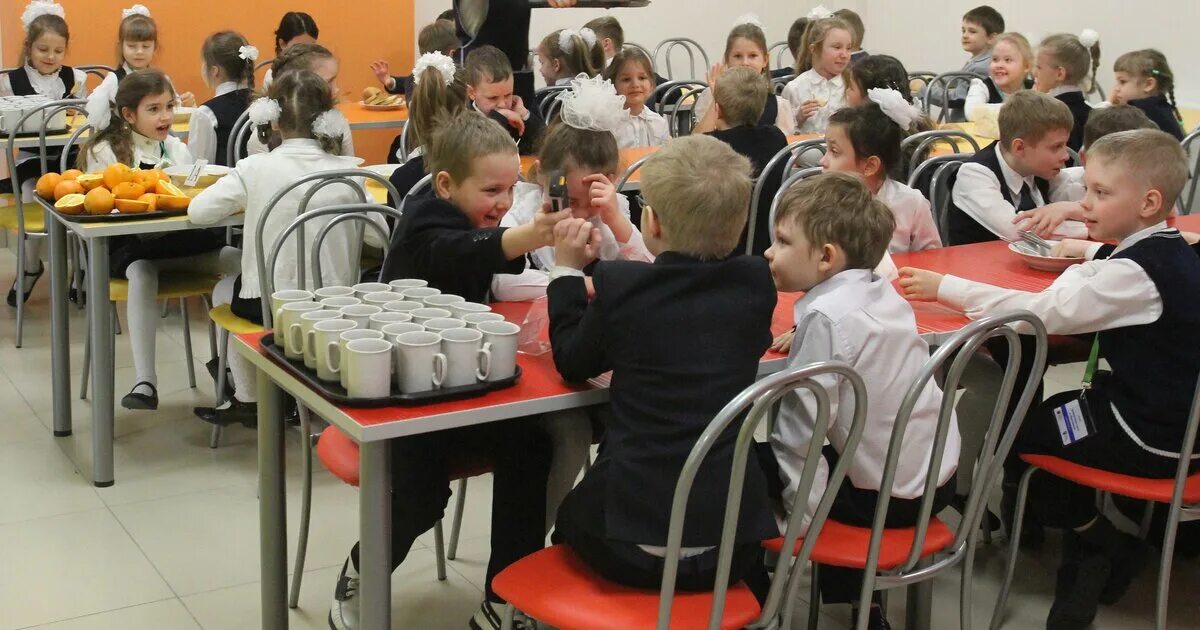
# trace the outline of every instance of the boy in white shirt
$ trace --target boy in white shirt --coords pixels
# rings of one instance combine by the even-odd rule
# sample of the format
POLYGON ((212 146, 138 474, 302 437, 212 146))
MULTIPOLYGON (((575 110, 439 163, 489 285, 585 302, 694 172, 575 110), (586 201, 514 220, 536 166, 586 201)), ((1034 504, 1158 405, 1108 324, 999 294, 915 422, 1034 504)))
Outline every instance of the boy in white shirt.
MULTIPOLYGON (((776 240, 765 254, 778 290, 807 292, 795 305, 796 339, 788 359, 789 367, 825 361, 845 361, 863 376, 870 402, 866 428, 848 472, 848 482, 839 487, 829 518, 858 527, 871 527, 893 426, 902 400, 929 356, 928 346, 917 334, 914 312, 885 279, 872 270, 885 254, 894 229, 895 217, 858 178, 846 173, 826 173, 794 185, 781 199, 775 224, 776 240)), ((816 403, 813 393, 800 389, 784 398, 770 441, 783 486, 782 497, 785 508, 804 509, 809 519, 824 493, 831 462, 842 450, 854 416, 850 384, 837 376, 819 377, 829 397, 831 422, 825 456, 808 497, 796 496, 812 434, 816 403)), ((942 394, 934 382, 929 382, 914 406, 905 434, 887 517, 888 527, 910 527, 916 523, 935 437, 942 394)), ((820 584, 824 602, 855 602, 861 580, 861 571, 823 565, 820 584)), ((952 419, 939 475, 933 514, 951 503, 960 442, 956 424, 952 419)), ((887 628, 877 595, 870 612, 869 628, 887 628)))
MULTIPOLYGON (((1071 267, 1045 291, 1034 293, 1005 289, 918 269, 901 269, 901 286, 909 299, 936 300, 962 310, 970 317, 1022 309, 1040 316, 1050 334, 1093 333, 1112 371, 1098 373, 1081 391, 1059 393, 1031 412, 1020 429, 1005 476, 1005 494, 1011 494, 1026 467, 1016 455, 1046 454, 1120 474, 1166 479, 1175 475, 1200 359, 1200 262, 1178 231, 1167 227, 1166 219, 1188 178, 1187 158, 1175 138, 1157 130, 1133 130, 1108 135, 1090 146, 1083 214, 1091 239, 1118 241, 1113 256, 1071 267), (1069 433, 1060 420, 1066 414, 1085 419, 1069 433)), ((1041 473, 1031 478, 1030 504, 1042 524, 1066 529, 1063 559, 1047 628, 1085 628, 1092 622, 1098 603, 1112 604, 1119 600, 1144 562, 1145 544, 1119 531, 1096 509, 1095 490, 1041 473)), ((1200 467, 1200 460, 1192 459, 1192 472, 1200 467)))

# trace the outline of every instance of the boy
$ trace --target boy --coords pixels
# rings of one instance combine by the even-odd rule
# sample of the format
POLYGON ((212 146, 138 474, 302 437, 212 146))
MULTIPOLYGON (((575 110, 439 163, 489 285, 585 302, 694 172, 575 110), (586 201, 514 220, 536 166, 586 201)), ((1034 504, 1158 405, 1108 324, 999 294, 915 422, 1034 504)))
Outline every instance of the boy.
MULTIPOLYGON (((801 42, 809 21, 808 17, 800 17, 793 22, 789 29, 787 37, 787 45, 793 59, 798 58, 801 42)), ((794 65, 781 67, 770 72, 772 81, 773 80, 796 75, 794 65)))
MULTIPOLYGON (((778 291, 807 293, 795 305, 796 337, 788 361, 789 368, 825 361, 845 361, 862 375, 869 394, 868 426, 848 471, 848 480, 839 490, 829 518, 860 527, 871 527, 892 429, 899 406, 930 355, 927 344, 917 335, 914 311, 893 289, 889 280, 872 271, 885 254, 894 229, 894 216, 858 178, 846 173, 826 173, 798 183, 786 192, 778 206, 775 224, 776 240, 765 253, 778 291)), ((811 392, 799 390, 784 397, 770 441, 771 455, 759 457, 769 466, 777 462, 784 507, 803 510, 810 519, 824 493, 829 464, 822 462, 809 496, 796 496, 811 436, 816 404, 811 392)), ((916 523, 937 426, 942 393, 931 380, 919 397, 907 426, 888 512, 888 527, 911 527, 916 523)), ((830 420, 829 447, 839 452, 854 416, 848 384, 835 378, 822 382, 835 414, 830 420)), ((823 565, 820 585, 825 602, 856 602, 862 577, 859 571, 823 565)), ((954 476, 960 445, 957 424, 952 418, 933 508, 934 515, 949 504, 954 494, 954 476)), ((887 628, 877 596, 870 612, 869 628, 887 628)))
MULTIPOLYGON (((751 160, 754 178, 758 178, 766 164, 788 145, 787 138, 777 126, 758 124, 768 99, 773 97, 769 82, 762 74, 750 68, 741 67, 728 69, 718 77, 715 86, 714 106, 717 118, 717 129, 707 134, 730 145, 733 149, 751 160)), ((755 225, 744 230, 736 251, 745 252, 749 233, 754 232, 754 255, 761 255, 770 244, 769 209, 772 200, 779 187, 782 173, 780 168, 780 172, 770 173, 761 197, 755 225)))
POLYGON ((609 16, 603 16, 589 21, 584 26, 595 33, 603 49, 606 68, 611 62, 614 56, 623 49, 625 41, 623 27, 616 18, 609 16))
MULTIPOLYGON (((1200 362, 1195 350, 1200 340, 1200 262, 1176 229, 1167 228, 1165 220, 1188 178, 1187 158, 1175 138, 1156 129, 1112 133, 1089 146, 1084 213, 1091 239, 1119 242, 1112 257, 1071 267, 1045 291, 1034 294, 1000 288, 917 269, 902 269, 901 286, 910 299, 935 300, 962 310, 970 317, 1022 309, 1040 316, 1050 334, 1094 333, 1112 371, 1097 373, 1088 390, 1059 393, 1034 410, 1019 431, 1013 454, 1050 454, 1081 464, 1123 474, 1164 479, 1174 476, 1200 362), (1073 441, 1060 439, 1059 412, 1086 415, 1085 431, 1073 441)), ((1046 625, 1053 628, 1085 628, 1092 622, 1098 604, 1118 601, 1140 568, 1145 547, 1133 537, 1119 532, 1097 509, 1095 491, 1048 475, 1034 475, 1030 489, 1030 504, 1041 523, 1067 530, 1054 601, 1046 625)), ((1005 473, 1006 492, 1012 492, 1024 467, 1016 464, 1005 473)))
MULTIPOLYGON (((567 380, 582 380, 612 370, 611 416, 599 457, 560 507, 554 541, 566 543, 593 569, 606 578, 630 586, 655 589, 660 585, 671 506, 679 473, 697 439, 724 405, 754 381, 759 362, 770 341, 770 325, 776 299, 766 262, 761 258, 734 255, 752 189, 749 161, 719 141, 700 135, 671 140, 643 166, 643 227, 646 244, 657 257, 655 262, 607 261, 597 264, 593 274, 595 297, 589 302, 581 271, 594 257, 598 231, 583 219, 572 219, 556 226, 556 265, 548 290, 553 352, 556 367, 567 380)), ((721 435, 701 466, 689 501, 677 587, 682 590, 710 590, 713 585, 725 503, 701 498, 727 495, 735 427, 721 435)), ((746 475, 731 575, 735 581, 756 573, 762 579, 760 540, 777 533, 766 502, 763 475, 752 452, 746 475)))
MULTIPOLYGON (((457 58, 459 49, 461 45, 455 33, 453 21, 440 18, 434 22, 422 28, 418 37, 418 49, 421 55, 432 52, 440 52, 452 58, 457 58)), ((389 94, 405 94, 407 100, 411 101, 413 84, 411 75, 399 76, 392 76, 389 72, 389 63, 385 60, 378 60, 369 64, 372 71, 389 94)))
POLYGON ((468 55, 464 66, 468 76, 467 95, 475 110, 496 121, 506 128, 513 141, 517 143, 521 155, 536 155, 537 143, 545 126, 539 112, 526 108, 520 96, 514 94, 514 80, 512 67, 507 57, 498 49, 492 46, 485 46, 475 49, 468 55))
POLYGON ((870 55, 862 47, 865 35, 865 27, 861 18, 855 11, 848 9, 840 9, 834 12, 835 16, 840 18, 848 24, 851 28, 852 39, 851 46, 851 58, 850 65, 853 66, 870 55))
MULTIPOLYGON (((511 203, 511 190, 519 176, 519 160, 510 138, 496 123, 472 112, 463 112, 437 130, 426 147, 429 169, 434 175, 434 196, 411 207, 397 224, 382 279, 417 278, 428 280, 431 286, 476 302, 486 302, 492 273, 519 273, 524 267, 525 253, 551 242, 553 225, 570 213, 541 214, 532 223, 511 229, 497 226, 511 203)), ((416 538, 441 519, 449 494, 449 472, 456 461, 489 461, 494 467, 494 495, 491 531, 492 554, 487 568, 486 598, 470 624, 471 629, 499 628, 499 599, 490 588, 492 578, 509 564, 543 547, 546 481, 550 454, 545 432, 527 418, 401 438, 391 442, 392 510, 392 567, 400 566, 416 538)), ((356 544, 341 571, 329 617, 333 630, 358 627, 358 548, 356 544)))
MULTIPOLYGON (((1020 239, 1019 230, 1028 227, 1018 213, 1047 206, 1047 211, 1079 213, 1078 203, 1065 201, 1047 204, 1064 180, 1059 175, 1069 156, 1066 146, 1074 121, 1066 105, 1050 96, 1031 90, 1023 90, 1010 97, 1001 108, 999 116, 1000 139, 963 162, 951 184, 952 192, 948 210, 949 246, 1002 239, 1010 241, 1020 239)), ((1054 233, 1059 236, 1082 238, 1087 229, 1079 222, 1064 222, 1054 233)))
MULTIPOLYGON (((971 56, 960 71, 978 75, 982 80, 989 76, 993 44, 997 36, 1005 31, 1005 21, 1000 13, 988 5, 982 5, 969 11, 963 15, 961 27, 961 47, 971 56)), ((969 87, 969 81, 961 81, 956 84, 947 106, 954 110, 963 110, 969 87)), ((941 106, 946 101, 942 86, 938 86, 936 90, 930 90, 928 97, 931 103, 941 106)))

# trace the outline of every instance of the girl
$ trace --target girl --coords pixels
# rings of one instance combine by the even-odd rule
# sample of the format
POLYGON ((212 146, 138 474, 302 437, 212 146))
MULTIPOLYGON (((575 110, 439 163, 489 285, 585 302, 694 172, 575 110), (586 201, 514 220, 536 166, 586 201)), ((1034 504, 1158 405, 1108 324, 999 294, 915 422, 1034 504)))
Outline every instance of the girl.
MULTIPOLYGON (((249 107, 252 124, 277 128, 282 140, 277 150, 241 159, 232 171, 195 197, 188 209, 189 220, 200 225, 211 224, 245 209, 243 248, 240 252, 241 275, 228 275, 213 290, 214 304, 230 304, 234 314, 261 324, 262 284, 257 274, 257 229, 259 218, 272 196, 289 183, 315 171, 355 168, 361 160, 341 156, 341 129, 345 122, 335 106, 326 78, 305 69, 280 74, 270 90, 270 98, 260 98, 249 107)), ((234 422, 252 423, 256 416, 254 370, 236 353, 228 357, 235 394, 222 408, 201 407, 194 410, 197 416, 210 423, 224 425, 234 422)), ((354 224, 347 224, 332 231, 321 249, 322 281, 325 285, 353 285, 357 249, 354 224)), ((306 188, 299 187, 284 197, 272 212, 264 227, 264 242, 268 245, 295 217, 306 188)), ((273 277, 276 290, 296 288, 296 266, 308 261, 296 259, 294 242, 284 247, 273 277)), ((310 202, 309 208, 359 202, 358 194, 346 186, 329 186, 320 191, 310 202)), ((307 247, 311 247, 321 222, 305 230, 307 247)), ((365 231, 367 243, 382 246, 372 228, 365 231)))
POLYGON ((1085 93, 1095 88, 1094 78, 1100 60, 1099 36, 1094 30, 1086 29, 1079 37, 1065 33, 1052 35, 1043 40, 1036 54, 1034 70, 1035 89, 1050 94, 1068 105, 1074 118, 1074 125, 1067 145, 1078 152, 1082 146, 1083 132, 1092 107, 1087 102, 1085 93))
POLYGON ((667 142, 670 136, 666 120, 646 104, 653 92, 656 84, 652 61, 642 50, 630 47, 616 54, 602 76, 615 86, 616 92, 625 98, 624 107, 628 114, 617 126, 614 132, 619 149, 659 146, 667 142))
POLYGON ((420 57, 413 69, 414 85, 409 111, 409 144, 417 147, 409 152, 409 159, 392 173, 389 180, 401 196, 401 200, 389 198, 388 204, 399 209, 402 198, 427 174, 423 149, 427 138, 431 138, 440 121, 448 119, 467 107, 467 86, 451 57, 433 51, 420 57))
POLYGON ((892 168, 901 158, 900 146, 903 134, 920 116, 920 112, 905 100, 899 90, 871 88, 868 92, 868 103, 856 108, 845 108, 834 113, 826 130, 827 151, 821 161, 823 170, 855 173, 861 177, 875 197, 886 204, 894 215, 896 226, 888 249, 890 253, 900 253, 941 247, 940 237, 927 201, 921 193, 889 177, 892 168))
POLYGON ((1018 91, 1031 87, 1028 77, 1033 67, 1033 52, 1028 40, 1019 33, 1005 33, 998 36, 993 47, 988 77, 984 79, 972 79, 966 99, 964 109, 967 120, 973 121, 981 115, 979 108, 986 107, 998 113, 1000 105, 1011 95, 1018 91))
MULTIPOLYGON (((29 4, 21 16, 25 34, 20 58, 23 62, 22 66, 0 75, 0 96, 24 96, 39 95, 55 100, 86 97, 86 74, 62 64, 68 46, 70 37, 63 7, 56 3, 37 0, 29 4)), ((30 238, 24 249, 25 263, 21 300, 25 301, 44 271, 41 260, 42 238, 30 238)), ((16 170, 22 193, 27 201, 32 201, 33 183, 41 174, 38 155, 25 152, 19 155, 16 170)), ((17 306, 17 283, 15 279, 7 297, 8 306, 17 306)), ((6 177, 0 184, 0 192, 12 192, 10 179, 6 177)), ((51 152, 47 154, 51 163, 57 163, 62 152, 51 152)))
POLYGON ((547 86, 568 85, 579 74, 585 74, 589 77, 594 77, 600 74, 605 67, 604 52, 594 32, 586 27, 577 31, 573 29, 564 29, 552 32, 543 39, 537 49, 537 56, 542 76, 547 86))
MULTIPOLYGON (((309 70, 322 77, 326 82, 332 98, 336 101, 338 92, 337 79, 339 71, 339 62, 329 50, 317 43, 304 43, 293 45, 284 50, 272 63, 273 76, 279 77, 288 72, 299 70, 309 70)), ((268 127, 259 127, 258 133, 252 134, 247 147, 248 154, 252 155, 268 151, 273 146, 278 144, 279 136, 268 127)), ((353 138, 348 122, 343 118, 338 119, 338 123, 343 125, 341 141, 341 154, 350 157, 354 156, 353 138)))
MULTIPOLYGON (((122 11, 122 20, 119 27, 116 50, 118 63, 115 71, 106 76, 96 91, 105 90, 111 96, 116 92, 116 83, 124 79, 129 73, 151 67, 155 55, 159 48, 157 25, 151 16, 149 9, 139 3, 122 11)), ((194 102, 194 97, 189 91, 178 95, 180 103, 194 102)))
MULTIPOLYGON (((913 105, 912 91, 908 88, 909 83, 907 70, 898 59, 887 55, 871 55, 849 68, 846 74, 846 102, 848 107, 858 107, 867 102, 866 95, 869 90, 876 88, 897 91, 908 104, 913 105)), ((922 115, 913 121, 910 127, 902 131, 902 139, 912 134, 934 129, 933 122, 926 116, 922 115)), ((916 147, 909 147, 909 150, 903 152, 898 163, 893 166, 890 175, 902 179, 907 171, 912 152, 916 147)))
MULTIPOLYGON (((297 44, 316 44, 319 36, 319 29, 310 14, 302 12, 288 12, 282 18, 278 27, 275 32, 275 52, 277 59, 285 49, 297 44)), ((274 67, 267 69, 263 82, 263 90, 268 90, 275 77, 274 67)))
POLYGON ((1181 124, 1182 118, 1177 108, 1174 93, 1174 76, 1163 54, 1156 49, 1144 49, 1122 54, 1114 63, 1115 83, 1109 99, 1112 104, 1128 104, 1143 110, 1160 129, 1182 141, 1184 134, 1181 124))
MULTIPOLYGON (((695 115, 698 121, 693 129, 692 134, 702 134, 717 130, 717 117, 712 105, 714 99, 711 88, 726 67, 749 67, 770 78, 768 46, 761 25, 755 16, 750 15, 742 17, 728 35, 722 64, 716 64, 710 71, 708 78, 710 89, 702 92, 695 106, 695 115)), ((791 134, 795 126, 792 105, 784 98, 773 96, 768 101, 758 125, 774 125, 779 127, 785 135, 791 134)))
POLYGON ((204 82, 215 91, 214 97, 200 106, 192 116, 189 124, 188 147, 195 160, 203 159, 214 164, 227 165, 227 150, 233 125, 248 107, 254 86, 254 64, 259 52, 240 34, 228 30, 211 34, 204 42, 202 51, 204 82))
POLYGON ((823 132, 831 114, 845 106, 845 84, 842 73, 849 63, 852 37, 849 25, 838 17, 828 17, 810 22, 801 41, 800 54, 796 62, 796 72, 798 76, 785 87, 783 95, 791 104, 794 110, 797 133, 810 134, 823 132))
MULTIPOLYGON (((122 406, 129 409, 156 409, 158 405, 157 382, 155 370, 155 337, 159 312, 157 301, 159 273, 166 270, 216 274, 236 267, 236 250, 229 248, 223 252, 223 231, 196 230, 158 235, 154 238, 118 237, 111 242, 110 274, 113 278, 128 278, 128 328, 136 375, 136 385, 122 400, 122 406)), ((146 169, 160 169, 172 165, 191 164, 194 160, 183 143, 169 134, 174 115, 175 94, 167 77, 160 70, 148 69, 131 72, 119 84, 113 102, 99 89, 89 100, 86 111, 94 133, 84 145, 79 160, 84 172, 99 172, 116 163, 146 169)))

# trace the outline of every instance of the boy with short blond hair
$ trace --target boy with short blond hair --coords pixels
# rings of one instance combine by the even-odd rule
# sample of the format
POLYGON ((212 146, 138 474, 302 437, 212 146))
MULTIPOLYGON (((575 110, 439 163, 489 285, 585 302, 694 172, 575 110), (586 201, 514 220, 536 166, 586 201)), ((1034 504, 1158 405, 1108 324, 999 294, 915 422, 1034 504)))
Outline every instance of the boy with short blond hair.
MULTIPOLYGON (((1088 147, 1087 192, 1082 204, 1091 239, 1118 242, 1115 253, 1107 259, 1090 261, 1068 268, 1050 287, 1038 294, 1011 290, 917 269, 901 269, 901 286, 910 299, 936 300, 976 318, 992 313, 1028 310, 1041 318, 1049 334, 1096 334, 1096 343, 1112 369, 1097 373, 1084 389, 1055 395, 1031 412, 1020 429, 1005 476, 1005 493, 1012 494, 1025 467, 1016 456, 1024 454, 1046 454, 1115 473, 1167 480, 1175 475, 1200 362, 1200 261, 1177 230, 1167 227, 1166 220, 1188 177, 1187 159, 1177 140, 1159 130, 1135 130, 1109 134, 1088 147)), ((1141 566, 1147 549, 1138 539, 1119 532, 1096 508, 1096 491, 1049 475, 1035 475, 1030 486, 1030 504, 1041 523, 1066 530, 1063 558, 1047 628, 1086 628, 1094 618, 1098 604, 1118 602, 1141 566)), ((1200 468, 1200 460, 1191 461, 1191 471, 1200 468)))

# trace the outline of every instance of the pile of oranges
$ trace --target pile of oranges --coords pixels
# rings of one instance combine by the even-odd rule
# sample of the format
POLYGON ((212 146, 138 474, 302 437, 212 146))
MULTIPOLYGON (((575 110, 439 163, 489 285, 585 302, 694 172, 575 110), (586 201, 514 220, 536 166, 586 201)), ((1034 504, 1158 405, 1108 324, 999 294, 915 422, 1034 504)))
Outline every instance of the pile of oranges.
POLYGON ((169 177, 161 170, 132 169, 124 164, 118 163, 109 166, 101 173, 83 173, 78 170, 69 170, 62 173, 45 173, 36 183, 36 194, 49 201, 54 200, 57 211, 67 214, 107 215, 114 210, 123 213, 142 213, 166 210, 182 210, 188 207, 191 199, 171 182, 169 177))

